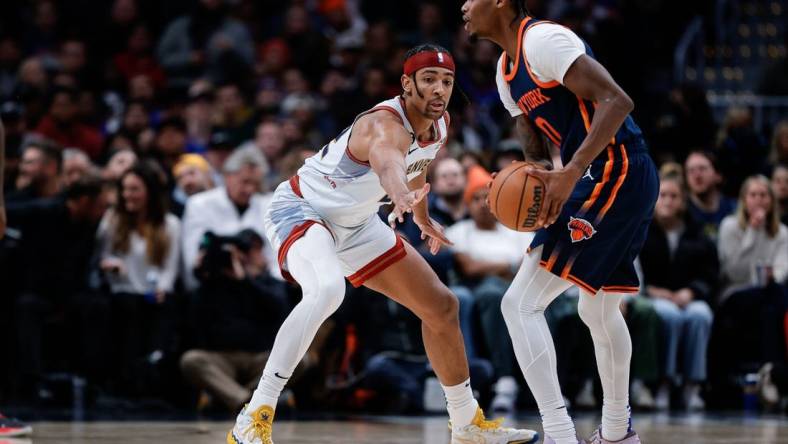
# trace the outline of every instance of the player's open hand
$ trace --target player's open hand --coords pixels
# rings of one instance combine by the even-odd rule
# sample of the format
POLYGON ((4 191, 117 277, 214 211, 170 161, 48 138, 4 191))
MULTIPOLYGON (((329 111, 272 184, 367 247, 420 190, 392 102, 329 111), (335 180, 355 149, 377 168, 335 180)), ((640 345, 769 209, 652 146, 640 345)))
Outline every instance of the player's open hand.
POLYGON ((427 239, 430 252, 434 255, 438 253, 442 245, 453 246, 453 244, 449 239, 445 237, 444 231, 444 227, 433 219, 428 217, 426 221, 414 217, 414 221, 421 231, 421 239, 423 240, 427 239))
POLYGON ((537 225, 545 227, 552 225, 558 218, 564 205, 573 191, 575 185, 582 175, 582 171, 578 172, 575 168, 566 168, 551 171, 530 167, 526 167, 526 173, 539 178, 544 182, 546 189, 545 196, 540 213, 537 220, 537 225))
MULTIPOLYGON (((429 182, 420 189, 397 196, 393 196, 392 198, 394 205, 393 213, 394 215, 394 219, 400 223, 404 222, 404 213, 412 213, 412 209, 428 195, 430 188, 429 182)), ((393 222, 391 218, 389 222, 393 222)))

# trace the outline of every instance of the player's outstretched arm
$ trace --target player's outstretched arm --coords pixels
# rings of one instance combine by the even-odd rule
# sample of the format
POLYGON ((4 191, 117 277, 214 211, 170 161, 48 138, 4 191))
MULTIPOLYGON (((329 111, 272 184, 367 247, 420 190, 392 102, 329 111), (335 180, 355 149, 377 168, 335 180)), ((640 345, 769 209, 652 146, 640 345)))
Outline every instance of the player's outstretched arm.
POLYGON ((382 113, 377 113, 381 116, 369 116, 359 121, 360 125, 353 136, 353 146, 368 146, 368 157, 371 168, 379 176, 381 185, 394 203, 394 212, 400 223, 404 220, 402 215, 407 212, 412 212, 414 207, 426 196, 429 190, 429 185, 425 185, 421 190, 410 191, 407 181, 405 158, 412 139, 399 121, 382 113))
MULTIPOLYGON (((429 217, 428 202, 426 198, 424 198, 413 207, 413 217, 414 223, 418 226, 421 231, 421 240, 427 240, 430 251, 433 255, 438 253, 442 245, 451 246, 454 244, 445 236, 444 228, 440 223, 429 217)), ((427 170, 425 169, 421 174, 409 182, 409 190, 414 191, 428 189, 427 180, 427 170)))
POLYGON ((632 100, 615 82, 608 72, 603 66, 587 55, 581 55, 572 65, 564 76, 564 84, 568 89, 581 98, 592 101, 597 104, 588 134, 572 158, 563 169, 556 171, 541 171, 537 169, 529 169, 528 173, 539 177, 545 182, 546 191, 543 203, 544 208, 537 221, 539 225, 548 226, 556 221, 564 204, 568 199, 576 183, 582 176, 587 167, 611 141, 622 124, 634 107, 632 100))

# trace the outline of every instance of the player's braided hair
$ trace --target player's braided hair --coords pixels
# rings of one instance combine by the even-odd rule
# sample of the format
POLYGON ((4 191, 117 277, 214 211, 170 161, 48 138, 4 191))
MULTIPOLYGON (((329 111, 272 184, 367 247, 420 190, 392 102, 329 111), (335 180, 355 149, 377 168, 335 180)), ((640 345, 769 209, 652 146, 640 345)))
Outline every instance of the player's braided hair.
POLYGON ((511 0, 510 4, 513 6, 514 11, 518 18, 523 17, 529 16, 530 12, 528 9, 526 2, 528 0, 511 0))

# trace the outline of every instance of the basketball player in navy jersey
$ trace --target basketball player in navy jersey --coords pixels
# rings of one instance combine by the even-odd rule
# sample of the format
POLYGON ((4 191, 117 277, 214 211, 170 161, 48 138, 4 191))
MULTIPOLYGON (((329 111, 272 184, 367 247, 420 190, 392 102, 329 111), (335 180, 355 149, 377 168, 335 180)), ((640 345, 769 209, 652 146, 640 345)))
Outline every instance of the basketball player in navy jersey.
POLYGON ((560 25, 530 17, 524 0, 466 0, 461 8, 466 30, 473 36, 493 41, 504 50, 497 67, 497 83, 501 100, 516 122, 527 160, 550 164, 546 140, 559 147, 562 167, 527 170, 545 182, 546 194, 538 221, 540 228, 520 269, 503 299, 502 309, 522 371, 541 411, 546 443, 573 444, 578 442, 572 420, 567 413, 558 382, 554 346, 543 312, 556 297, 572 285, 580 288, 579 315, 591 331, 603 392, 602 423, 590 439, 591 443, 640 443, 639 437, 631 428, 628 394, 631 341, 619 304, 626 293, 636 293, 640 285, 632 263, 643 244, 658 192, 657 174, 640 130, 630 116, 634 103, 597 61, 590 49, 575 33, 560 25))

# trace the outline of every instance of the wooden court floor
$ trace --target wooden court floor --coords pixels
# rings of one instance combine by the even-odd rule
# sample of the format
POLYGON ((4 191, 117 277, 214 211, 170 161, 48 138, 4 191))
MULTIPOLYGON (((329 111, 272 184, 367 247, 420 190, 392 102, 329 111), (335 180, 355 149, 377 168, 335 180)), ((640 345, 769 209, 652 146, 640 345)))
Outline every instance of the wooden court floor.
MULTIPOLYGON (((129 443, 204 444, 222 444, 230 424, 223 422, 97 422, 93 423, 55 422, 33 423, 34 431, 33 437, 10 440, 0 438, 0 444, 90 443, 103 444, 129 443)), ((366 417, 348 421, 283 421, 275 423, 274 438, 276 444, 338 443, 353 444, 449 444, 449 435, 446 420, 439 418, 366 417)), ((751 444, 788 444, 788 417, 760 418, 726 417, 705 415, 689 416, 640 415, 635 418, 635 425, 644 444, 675 444, 679 443, 718 444, 746 443, 751 444)), ((597 420, 591 415, 577 420, 577 430, 586 436, 594 429, 597 420)), ((539 428, 534 418, 509 423, 525 427, 539 428)))

